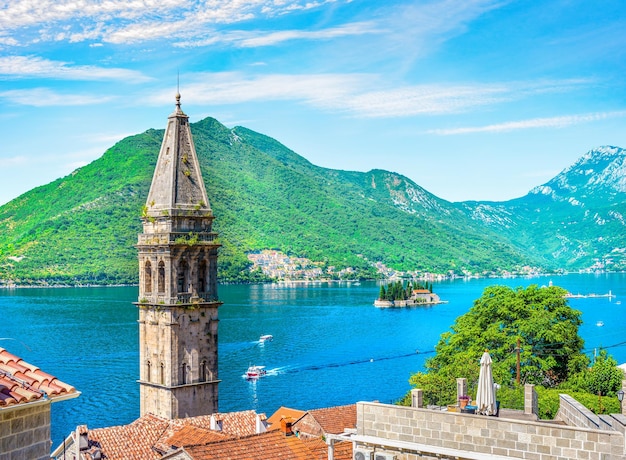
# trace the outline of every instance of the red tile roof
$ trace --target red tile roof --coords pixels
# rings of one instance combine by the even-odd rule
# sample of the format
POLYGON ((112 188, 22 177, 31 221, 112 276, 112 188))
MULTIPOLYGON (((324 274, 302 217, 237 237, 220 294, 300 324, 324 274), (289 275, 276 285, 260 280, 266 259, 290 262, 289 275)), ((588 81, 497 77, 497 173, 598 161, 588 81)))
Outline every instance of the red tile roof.
POLYGON ((267 419, 268 427, 268 431, 273 430, 277 430, 281 428, 280 423, 281 419, 289 417, 295 421, 302 417, 307 412, 299 410, 285 407, 281 406, 278 410, 267 419))
POLYGON ((220 432, 188 425, 184 426, 166 441, 169 448, 174 448, 194 446, 217 442, 233 438, 230 435, 220 432))
MULTIPOLYGON (((312 452, 314 455, 316 460, 328 460, 328 446, 325 441, 320 438, 306 439, 304 441, 307 446, 312 452)), ((335 442, 334 445, 333 460, 353 460, 353 443, 348 441, 342 441, 340 442, 335 442)))
POLYGON ((356 428, 356 404, 341 406, 311 410, 308 412, 320 426, 324 433, 339 434, 343 433, 346 428, 356 428))
POLYGON ((221 431, 211 430, 211 415, 169 420, 151 414, 147 414, 127 425, 87 430, 79 426, 80 431, 88 431, 89 448, 99 448, 105 458, 109 460, 157 460, 174 447, 193 445, 255 434, 256 430, 256 413, 252 410, 239 412, 214 414, 215 418, 221 421, 221 431))
POLYGON ((114 460, 130 460, 139 459, 148 460, 162 457, 153 447, 159 440, 168 427, 168 421, 149 414, 127 425, 88 430, 89 447, 98 447, 107 459, 114 460))
POLYGON ((295 436, 286 436, 279 431, 272 431, 261 434, 199 446, 184 448, 185 453, 193 460, 265 460, 270 459, 293 460, 317 460, 318 458, 314 452, 309 449, 306 443, 295 436))
POLYGON ((55 377, 42 371, 37 367, 26 362, 22 359, 10 353, 5 349, 0 347, 0 407, 8 406, 16 404, 20 404, 43 399, 47 397, 52 400, 56 397, 68 394, 78 394, 75 388, 59 380, 55 377))

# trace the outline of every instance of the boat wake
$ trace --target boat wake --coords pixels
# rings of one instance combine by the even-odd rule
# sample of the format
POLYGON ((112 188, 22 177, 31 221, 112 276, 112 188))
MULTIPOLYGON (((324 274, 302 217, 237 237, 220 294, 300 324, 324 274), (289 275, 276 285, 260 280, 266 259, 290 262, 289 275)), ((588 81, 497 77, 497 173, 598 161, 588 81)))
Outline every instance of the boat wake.
MULTIPOLYGON (((265 372, 262 377, 290 374, 301 372, 322 370, 332 368, 338 368, 355 365, 359 365, 369 363, 414 357, 417 354, 430 354, 435 352, 431 350, 423 352, 416 350, 416 352, 384 357, 361 359, 337 363, 317 364, 298 366, 283 366, 270 369, 265 369, 265 372)), ((259 377, 251 379, 245 372, 241 377, 255 382, 259 377)))
POLYGON ((392 356, 362 359, 355 360, 337 363, 315 364, 298 367, 285 367, 281 373, 292 373, 306 371, 313 371, 331 368, 336 368, 369 363, 413 357, 417 354, 427 354, 434 353, 434 349, 430 351, 422 352, 418 351, 411 353, 396 355, 392 356))

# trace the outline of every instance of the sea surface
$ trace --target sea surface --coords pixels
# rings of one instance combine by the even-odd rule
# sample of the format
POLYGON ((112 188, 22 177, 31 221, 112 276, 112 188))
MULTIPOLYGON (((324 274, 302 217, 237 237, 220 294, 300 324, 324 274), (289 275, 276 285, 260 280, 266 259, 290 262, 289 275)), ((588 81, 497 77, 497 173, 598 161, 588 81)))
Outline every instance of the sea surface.
MULTIPOLYGON (((424 361, 431 356, 441 333, 446 332, 458 316, 464 314, 488 285, 501 284, 513 287, 554 283, 576 294, 610 294, 614 297, 572 298, 569 304, 583 312, 580 334, 585 339, 585 352, 591 356, 600 347, 605 347, 620 364, 626 362, 626 274, 576 274, 572 275, 523 278, 458 280, 435 283, 434 290, 446 303, 434 306, 402 309, 380 309, 372 306, 380 288, 376 282, 254 285, 221 285, 219 295, 224 304, 219 311, 219 411, 226 412, 252 409, 270 415, 282 405, 303 410, 353 403, 362 400, 376 400, 389 403, 401 398, 410 389, 408 381, 411 374, 423 369, 424 361), (267 366, 268 375, 258 381, 248 382, 242 375, 250 364, 267 366), (273 334, 274 341, 262 344, 257 339, 264 334, 273 334)), ((127 424, 139 417, 137 308, 131 303, 137 300, 137 287, 110 288, 0 289, 0 346, 77 388, 82 393, 78 398, 52 404, 52 440, 55 447, 78 425, 85 424, 92 428, 127 424)))

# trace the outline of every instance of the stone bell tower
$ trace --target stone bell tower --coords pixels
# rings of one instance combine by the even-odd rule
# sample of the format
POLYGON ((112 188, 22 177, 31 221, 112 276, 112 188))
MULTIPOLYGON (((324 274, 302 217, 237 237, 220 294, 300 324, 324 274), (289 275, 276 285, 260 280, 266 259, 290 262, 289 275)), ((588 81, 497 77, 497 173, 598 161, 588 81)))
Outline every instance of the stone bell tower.
POLYGON ((169 419, 211 414, 218 411, 218 354, 217 345, 218 315, 217 272, 217 234, 212 231, 213 218, 194 145, 187 115, 181 110, 179 93, 177 94, 175 110, 169 117, 146 204, 142 215, 143 233, 138 235, 139 284, 139 299, 136 304, 139 310, 140 374, 140 415, 151 413, 169 419))

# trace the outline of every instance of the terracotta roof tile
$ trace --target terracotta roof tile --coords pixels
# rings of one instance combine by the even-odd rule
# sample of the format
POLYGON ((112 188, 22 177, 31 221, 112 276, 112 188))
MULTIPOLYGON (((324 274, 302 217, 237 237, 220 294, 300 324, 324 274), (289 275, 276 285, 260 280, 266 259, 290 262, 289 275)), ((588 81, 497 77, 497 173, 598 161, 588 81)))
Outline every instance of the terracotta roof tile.
POLYGON ((176 447, 174 448, 202 445, 214 442, 223 441, 227 439, 233 439, 230 435, 212 430, 205 429, 189 425, 182 427, 172 436, 167 440, 168 447, 176 447))
POLYGON ((20 358, 10 353, 5 349, 0 347, 0 407, 29 402, 48 397, 51 399, 66 394, 76 393, 76 389, 70 385, 62 382, 52 375, 42 371, 37 367, 24 361, 20 358))
POLYGON ((168 428, 168 421, 151 415, 147 415, 127 425, 88 430, 89 447, 99 447, 106 458, 113 460, 128 460, 141 459, 145 460, 158 459, 162 456, 152 448, 162 434, 168 428))
MULTIPOLYGON (((309 439, 303 440, 315 456, 315 459, 320 460, 328 460, 328 446, 325 441, 320 438, 315 438, 313 439, 309 439)), ((353 460, 353 442, 343 441, 334 443, 334 454, 333 456, 334 460, 353 460)))
POLYGON ((236 436, 244 436, 256 434, 256 419, 257 413, 253 410, 252 410, 238 412, 222 413, 216 415, 221 416, 222 426, 222 431, 225 433, 236 436))
MULTIPOLYGON (((211 415, 171 420, 167 420, 149 413, 127 425, 88 430, 89 447, 94 448, 99 448, 106 459, 111 460, 156 460, 174 447, 190 446, 255 434, 256 424, 256 414, 254 410, 238 412, 215 414, 217 418, 221 420, 221 431, 211 430, 211 415)), ((86 430, 82 425, 79 430, 86 430)))
POLYGON ((194 460, 265 460, 270 459, 293 460, 316 460, 317 456, 308 448, 306 443, 294 436, 285 437, 280 431, 271 431, 260 434, 199 446, 190 447, 182 449, 194 460))
POLYGON ((280 420, 287 417, 290 417, 294 419, 294 421, 302 417, 307 412, 299 410, 286 407, 282 406, 267 419, 268 426, 269 424, 268 430, 277 430, 281 428, 280 420))
POLYGON ((312 410, 308 412, 317 422, 325 433, 338 434, 343 433, 346 428, 356 428, 356 405, 352 403, 352 405, 340 406, 312 410))

